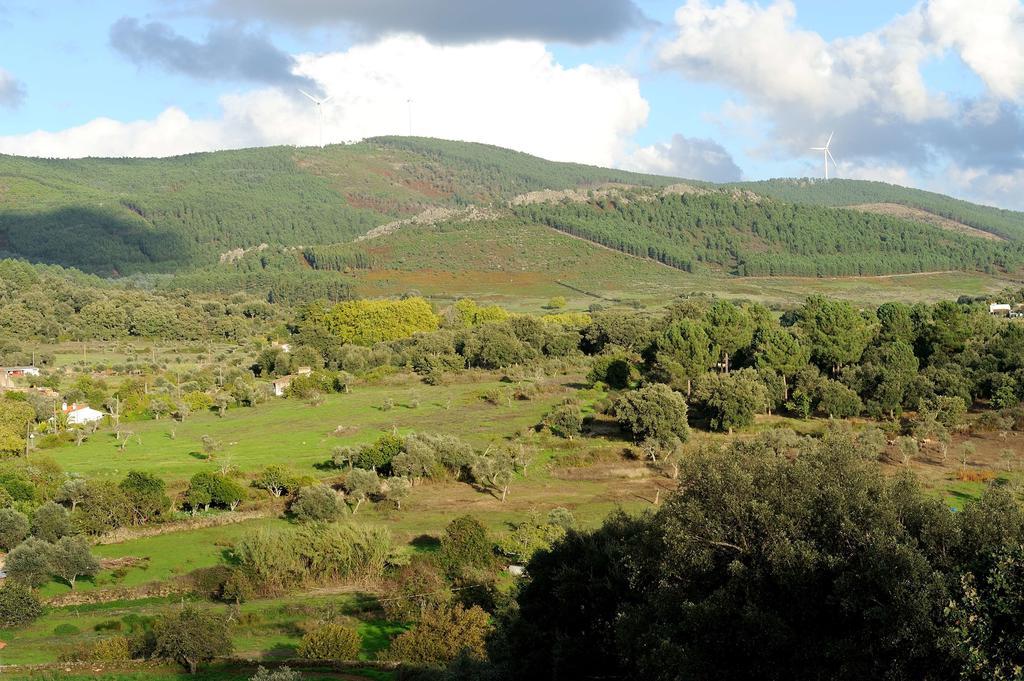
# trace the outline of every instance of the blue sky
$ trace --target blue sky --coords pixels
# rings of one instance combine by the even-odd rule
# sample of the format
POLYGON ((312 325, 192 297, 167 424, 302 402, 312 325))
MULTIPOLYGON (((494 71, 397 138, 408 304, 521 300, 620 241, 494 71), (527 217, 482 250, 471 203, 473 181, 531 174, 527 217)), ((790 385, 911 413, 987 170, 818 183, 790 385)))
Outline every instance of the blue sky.
POLYGON ((0 152, 48 156, 159 155, 251 145, 317 143, 315 111, 295 92, 298 85, 333 98, 325 110, 324 134, 328 143, 408 131, 405 100, 413 98, 414 133, 492 142, 543 156, 714 180, 821 175, 821 161, 806 149, 821 143, 833 129, 837 175, 909 184, 999 205, 1024 209, 1024 116, 1024 8, 1019 0, 951 0, 832 2, 817 0, 448 0, 192 0, 94 2, 0 0, 0 152))

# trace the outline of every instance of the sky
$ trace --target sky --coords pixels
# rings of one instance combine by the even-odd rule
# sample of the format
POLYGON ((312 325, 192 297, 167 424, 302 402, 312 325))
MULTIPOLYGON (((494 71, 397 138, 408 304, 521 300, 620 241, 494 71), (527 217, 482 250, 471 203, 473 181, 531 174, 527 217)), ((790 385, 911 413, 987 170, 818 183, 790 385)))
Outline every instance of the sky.
POLYGON ((316 107, 299 90, 323 99, 323 141, 349 142, 376 135, 409 134, 486 142, 550 158, 719 182, 823 175, 822 157, 812 150, 833 135, 834 176, 905 184, 1008 208, 1024 210, 1024 0, 157 0, 47 0, 0 0, 0 153, 53 157, 110 156, 165 156, 198 151, 283 144, 312 145, 321 141, 316 107))

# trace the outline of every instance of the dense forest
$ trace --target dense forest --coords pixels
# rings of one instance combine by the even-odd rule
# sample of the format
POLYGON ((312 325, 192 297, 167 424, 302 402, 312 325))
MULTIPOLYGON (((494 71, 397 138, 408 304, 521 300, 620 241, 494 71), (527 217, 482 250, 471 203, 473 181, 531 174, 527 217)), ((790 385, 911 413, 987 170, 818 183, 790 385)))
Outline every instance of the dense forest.
POLYGON ((519 216, 639 257, 647 257, 688 272, 709 266, 743 276, 803 275, 807 276, 871 275, 961 269, 1013 269, 1020 263, 1021 248, 964 236, 917 222, 841 209, 793 204, 724 192, 694 194, 664 194, 654 198, 624 195, 617 198, 603 198, 584 203, 544 203, 515 207, 519 216))
POLYGON ((743 189, 791 203, 837 207, 876 203, 892 203, 915 208, 1011 239, 1024 239, 1024 213, 975 204, 940 194, 880 182, 837 179, 826 181, 811 179, 774 179, 765 181, 740 183, 729 186, 743 189))

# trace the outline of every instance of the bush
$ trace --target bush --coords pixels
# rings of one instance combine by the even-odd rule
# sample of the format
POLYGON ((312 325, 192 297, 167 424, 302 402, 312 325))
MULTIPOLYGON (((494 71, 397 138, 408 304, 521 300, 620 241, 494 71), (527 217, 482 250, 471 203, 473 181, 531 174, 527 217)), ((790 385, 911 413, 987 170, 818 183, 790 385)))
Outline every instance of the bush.
POLYGON ((8 579, 0 589, 0 626, 7 628, 26 625, 42 615, 43 609, 39 599, 29 587, 8 579))
POLYGON ((297 497, 289 509, 298 522, 333 522, 340 518, 343 508, 342 502, 335 490, 325 484, 300 488, 297 497))
POLYGON ((385 591, 389 595, 381 601, 386 617, 394 621, 414 621, 419 619, 426 609, 442 605, 451 601, 453 595, 445 578, 433 560, 423 557, 417 557, 399 570, 389 582, 385 591))
POLYGON ((842 419, 859 415, 863 409, 862 401, 855 391, 840 382, 828 379, 822 387, 818 404, 818 410, 823 414, 833 418, 842 419))
POLYGON ((493 543, 481 522, 471 515, 465 515, 454 519, 446 527, 438 554, 438 561, 444 571, 450 576, 454 577, 462 574, 468 569, 489 569, 493 567, 495 560, 493 543))
POLYGON ((544 422, 551 431, 559 435, 570 440, 581 433, 583 422, 582 413, 576 404, 563 404, 555 409, 547 415, 544 422))
POLYGON ((77 627, 68 623, 62 623, 54 628, 53 633, 57 636, 70 636, 79 634, 82 631, 77 627))
POLYGON ((486 654, 486 639, 492 629, 489 617, 485 611, 475 606, 466 610, 460 605, 429 608, 412 628, 395 638, 386 654, 389 659, 415 664, 434 666, 444 666, 463 656, 483 661, 486 654))
POLYGON ((101 639, 93 643, 81 645, 61 656, 65 661, 80 662, 121 662, 131 660, 133 651, 132 641, 127 636, 116 636, 108 638, 101 639))
POLYGON ((228 621, 214 612, 187 606, 178 611, 164 615, 153 626, 153 657, 174 660, 194 674, 201 663, 232 652, 233 646, 228 630, 228 621))
POLYGON ((326 623, 303 636, 297 651, 298 657, 309 660, 353 660, 357 658, 362 645, 362 638, 354 628, 336 623, 326 623))

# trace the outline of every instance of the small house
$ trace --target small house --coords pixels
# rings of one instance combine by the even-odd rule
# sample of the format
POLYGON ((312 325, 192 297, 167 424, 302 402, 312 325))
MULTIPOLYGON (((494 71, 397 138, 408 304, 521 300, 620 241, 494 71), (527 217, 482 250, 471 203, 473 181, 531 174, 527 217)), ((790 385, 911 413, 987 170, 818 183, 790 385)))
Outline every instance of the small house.
POLYGON ((99 421, 106 415, 102 412, 94 409, 87 405, 74 403, 73 402, 70 406, 66 402, 62 406, 62 411, 67 417, 67 422, 69 426, 78 425, 82 425, 99 421))
POLYGON ((990 303, 989 308, 990 314, 995 315, 1009 315, 1011 312, 1011 305, 1004 303, 990 303))
POLYGON ((2 369, 3 373, 9 378, 32 377, 36 377, 40 376, 40 371, 38 367, 32 366, 17 366, 15 367, 6 367, 2 369))

